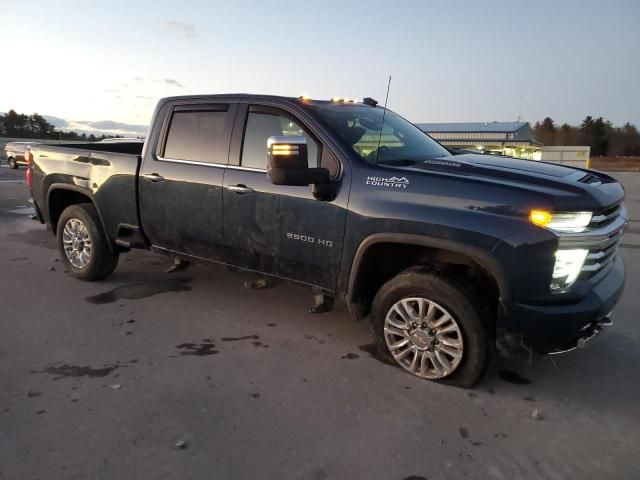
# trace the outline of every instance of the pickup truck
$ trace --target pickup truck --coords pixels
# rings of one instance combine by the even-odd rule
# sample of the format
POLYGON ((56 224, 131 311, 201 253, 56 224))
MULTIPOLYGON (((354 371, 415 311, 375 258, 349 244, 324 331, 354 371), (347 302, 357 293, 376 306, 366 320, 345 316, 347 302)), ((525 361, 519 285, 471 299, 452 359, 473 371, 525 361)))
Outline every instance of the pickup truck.
POLYGON ((361 102, 241 94, 173 97, 158 102, 144 146, 134 143, 53 145, 34 145, 29 158, 28 179, 38 218, 55 233, 63 261, 71 275, 88 281, 104 278, 115 269, 120 254, 141 247, 189 261, 214 262, 307 285, 318 295, 345 302, 354 318, 370 318, 379 355, 417 377, 465 387, 478 383, 498 345, 518 346, 543 354, 572 350, 612 323, 611 313, 624 288, 624 266, 617 249, 627 222, 623 187, 611 177, 599 172, 507 157, 464 154, 455 156, 408 121, 367 97, 361 102))

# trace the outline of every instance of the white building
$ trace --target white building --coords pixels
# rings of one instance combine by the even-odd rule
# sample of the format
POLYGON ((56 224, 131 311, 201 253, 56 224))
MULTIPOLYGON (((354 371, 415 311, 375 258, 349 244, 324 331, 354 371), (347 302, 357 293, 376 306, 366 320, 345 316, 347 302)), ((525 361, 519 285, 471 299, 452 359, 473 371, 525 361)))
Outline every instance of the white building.
POLYGON ((543 146, 541 150, 541 156, 540 160, 550 162, 564 164, 575 167, 584 168, 589 168, 590 152, 590 146, 543 146))

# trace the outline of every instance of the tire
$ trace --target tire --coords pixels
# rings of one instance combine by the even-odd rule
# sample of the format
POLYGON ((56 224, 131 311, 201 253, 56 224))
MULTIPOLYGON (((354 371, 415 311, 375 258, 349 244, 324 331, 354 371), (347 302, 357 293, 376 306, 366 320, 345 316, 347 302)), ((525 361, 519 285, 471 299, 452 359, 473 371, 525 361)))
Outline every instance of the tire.
POLYGON ((410 269, 389 280, 379 289, 372 304, 371 317, 378 353, 386 360, 419 377, 459 387, 470 388, 479 382, 485 373, 491 357, 490 334, 482 319, 480 302, 458 282, 440 273, 414 269, 410 269))
POLYGON ((18 165, 14 157, 10 157, 8 160, 8 164, 10 168, 15 169, 19 168, 18 167, 18 165))
POLYGON ((83 280, 90 281, 102 279, 113 273, 118 261, 119 254, 112 251, 95 207, 89 203, 71 205, 63 211, 58 221, 57 228, 57 238, 61 259, 70 275, 83 280))

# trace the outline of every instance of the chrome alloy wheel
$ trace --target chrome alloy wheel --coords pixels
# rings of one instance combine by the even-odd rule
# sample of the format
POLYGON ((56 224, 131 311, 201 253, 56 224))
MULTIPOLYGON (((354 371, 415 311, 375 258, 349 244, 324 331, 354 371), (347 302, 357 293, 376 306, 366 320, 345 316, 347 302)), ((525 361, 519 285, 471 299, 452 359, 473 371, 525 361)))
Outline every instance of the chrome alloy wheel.
POLYGON ((86 226, 79 219, 73 218, 68 220, 63 229, 63 243, 65 255, 73 267, 80 269, 85 268, 88 264, 91 258, 92 248, 91 240, 86 226))
POLYGON ((427 379, 439 379, 450 375, 458 366, 463 356, 463 340, 460 328, 454 317, 445 309, 433 301, 420 297, 404 298, 394 304, 387 313, 384 326, 384 336, 389 351, 400 366, 414 375, 427 379))

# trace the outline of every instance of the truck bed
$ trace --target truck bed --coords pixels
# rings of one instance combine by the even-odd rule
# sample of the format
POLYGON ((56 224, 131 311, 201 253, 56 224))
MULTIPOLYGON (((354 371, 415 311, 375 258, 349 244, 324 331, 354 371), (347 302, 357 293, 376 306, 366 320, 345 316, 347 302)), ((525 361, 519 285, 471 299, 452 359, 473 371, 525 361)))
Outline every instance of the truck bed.
POLYGON ((57 222, 55 196, 61 191, 74 191, 91 199, 98 209, 106 232, 110 239, 116 239, 119 224, 139 226, 137 207, 137 179, 143 143, 91 143, 50 145, 42 144, 32 147, 33 160, 32 191, 34 200, 41 211, 45 221, 57 222))
POLYGON ((40 147, 55 147, 75 149, 98 152, 119 153, 137 155, 141 155, 143 147, 143 142, 116 142, 110 143, 88 142, 86 143, 72 143, 50 144, 40 144, 40 147))

